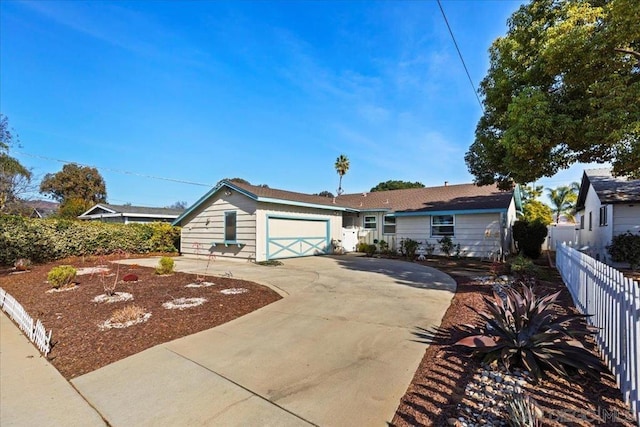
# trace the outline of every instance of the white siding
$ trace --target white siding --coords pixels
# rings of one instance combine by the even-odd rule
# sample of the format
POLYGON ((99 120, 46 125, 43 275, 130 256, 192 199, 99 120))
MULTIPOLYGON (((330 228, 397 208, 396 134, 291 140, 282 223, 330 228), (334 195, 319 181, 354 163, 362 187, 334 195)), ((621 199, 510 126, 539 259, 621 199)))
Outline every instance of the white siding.
MULTIPOLYGON (((465 214, 455 215, 455 234, 452 238, 453 244, 461 244, 461 256, 480 257, 486 257, 492 252, 498 251, 501 247, 501 213, 489 213, 487 214, 465 214)), ((402 238, 410 238, 421 243, 427 242, 436 246, 435 254, 441 253, 438 241, 443 237, 437 236, 431 237, 431 216, 418 216, 414 217, 398 217, 396 228, 398 241, 402 238)))
POLYGON ((606 226, 600 226, 599 223, 601 203, 593 187, 590 184, 585 201, 585 208, 579 212, 577 218, 579 225, 581 220, 580 218, 584 216, 584 228, 580 229, 578 235, 578 246, 581 251, 598 260, 609 263, 610 261, 605 247, 610 243, 613 235, 613 212, 614 210, 612 205, 607 205, 607 212, 608 222, 606 226), (591 230, 589 226, 589 219, 591 213, 591 230))
POLYGON ((388 243, 390 248, 396 247, 398 239, 397 221, 396 224, 396 234, 383 234, 383 224, 384 216, 390 213, 387 211, 377 211, 375 212, 361 212, 358 217, 356 223, 359 229, 358 234, 358 239, 360 243, 374 244, 374 241, 379 241, 383 240, 388 243), (364 229, 364 222, 365 216, 375 216, 376 220, 376 229, 364 229))
POLYGON ((628 231, 636 234, 640 234, 640 204, 631 205, 621 204, 612 205, 613 209, 613 215, 609 217, 611 222, 613 223, 613 236, 626 233, 628 231))
POLYGON ((342 212, 329 209, 321 209, 277 204, 265 203, 262 202, 257 204, 256 219, 256 261, 262 261, 267 259, 267 243, 266 239, 267 225, 267 215, 278 216, 293 218, 299 218, 322 219, 329 220, 330 226, 330 239, 340 240, 342 233, 342 212))
POLYGON ((189 255, 196 255, 205 256, 211 253, 217 256, 245 259, 250 258, 255 258, 256 248, 256 201, 234 191, 231 195, 227 196, 221 191, 197 210, 184 219, 181 235, 181 253, 189 255), (240 248, 235 245, 224 246, 219 244, 213 247, 211 242, 224 242, 224 229, 225 213, 229 211, 236 211, 236 240, 244 245, 240 248))

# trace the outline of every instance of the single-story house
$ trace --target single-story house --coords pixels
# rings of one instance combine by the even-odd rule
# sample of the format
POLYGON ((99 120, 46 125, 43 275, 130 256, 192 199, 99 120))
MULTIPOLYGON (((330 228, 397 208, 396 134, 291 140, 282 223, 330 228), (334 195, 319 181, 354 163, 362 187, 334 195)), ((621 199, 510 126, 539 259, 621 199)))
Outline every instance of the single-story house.
POLYGON ((57 213, 59 207, 59 203, 51 201, 43 200, 34 200, 32 201, 27 201, 25 204, 31 208, 30 218, 47 218, 57 213))
MULTIPOLYGON (((438 246, 438 240, 448 235, 460 247, 463 255, 481 257, 512 251, 511 225, 515 221, 520 202, 514 191, 502 192, 494 186, 479 187, 473 184, 468 184, 367 193, 346 194, 331 198, 233 182, 223 180, 177 218, 172 224, 182 226, 181 253, 189 255, 214 255, 259 261, 331 253, 337 241, 342 241, 348 235, 356 234, 359 241, 373 243, 383 240, 396 249, 401 239, 408 238, 438 246)), ((347 250, 355 250, 355 244, 350 244, 347 250)))
POLYGON ((90 220, 106 222, 123 223, 125 224, 130 223, 167 222, 172 222, 178 218, 184 211, 184 209, 145 207, 126 205, 115 205, 103 203, 99 203, 89 209, 78 217, 78 219, 85 220, 90 220))
POLYGON ((593 257, 604 262, 611 263, 606 247, 610 244, 614 236, 628 232, 640 234, 640 180, 630 180, 623 177, 614 177, 609 169, 590 169, 584 171, 576 205, 578 229, 578 248, 593 257))

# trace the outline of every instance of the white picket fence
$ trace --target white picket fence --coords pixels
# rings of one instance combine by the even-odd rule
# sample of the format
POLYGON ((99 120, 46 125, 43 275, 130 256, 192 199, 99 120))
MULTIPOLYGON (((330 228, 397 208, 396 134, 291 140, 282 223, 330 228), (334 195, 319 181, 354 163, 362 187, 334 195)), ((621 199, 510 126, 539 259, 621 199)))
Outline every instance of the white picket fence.
POLYGON ((624 276, 621 272, 588 256, 564 244, 557 244, 556 249, 556 265, 580 313, 593 315, 587 319, 590 324, 598 328, 596 339, 603 358, 615 376, 624 398, 631 408, 636 420, 640 427, 640 397, 639 393, 640 371, 640 283, 624 276))
POLYGON ((18 301, 0 287, 0 308, 8 314, 11 319, 13 319, 24 333, 45 356, 50 352, 51 347, 50 343, 51 339, 52 331, 47 334, 45 327, 39 319, 34 323, 33 319, 26 311, 18 301))

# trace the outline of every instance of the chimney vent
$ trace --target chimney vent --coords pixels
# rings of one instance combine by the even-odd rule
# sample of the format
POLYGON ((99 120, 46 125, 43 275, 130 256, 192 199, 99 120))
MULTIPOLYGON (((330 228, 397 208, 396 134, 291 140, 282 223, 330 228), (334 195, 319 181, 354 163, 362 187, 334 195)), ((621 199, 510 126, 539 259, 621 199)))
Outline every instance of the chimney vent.
POLYGON ((448 186, 448 181, 445 181, 444 184, 445 187, 448 186))

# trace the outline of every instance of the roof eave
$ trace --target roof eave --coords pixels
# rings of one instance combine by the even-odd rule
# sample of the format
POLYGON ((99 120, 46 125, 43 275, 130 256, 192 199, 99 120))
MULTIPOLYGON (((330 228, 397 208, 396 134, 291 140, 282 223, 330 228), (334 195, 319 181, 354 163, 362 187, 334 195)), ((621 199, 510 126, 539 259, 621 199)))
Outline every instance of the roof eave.
POLYGON ((399 217, 422 216, 447 215, 477 214, 496 213, 507 213, 509 208, 480 208, 478 209, 458 209, 436 210, 405 211, 399 211, 394 213, 394 216, 399 217))

